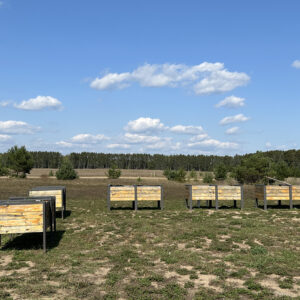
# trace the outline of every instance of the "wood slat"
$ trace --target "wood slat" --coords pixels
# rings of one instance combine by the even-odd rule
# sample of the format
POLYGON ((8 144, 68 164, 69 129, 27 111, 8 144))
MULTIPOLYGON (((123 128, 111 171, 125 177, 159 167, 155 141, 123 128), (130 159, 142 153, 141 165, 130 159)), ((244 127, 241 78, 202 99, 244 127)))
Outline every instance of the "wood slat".
POLYGON ((26 225, 27 226, 10 226, 8 227, 0 226, 0 234, 8 234, 21 233, 38 232, 43 232, 43 226, 41 225, 30 226, 26 225))
POLYGON ((63 203, 62 198, 63 200, 63 194, 62 190, 50 190, 46 191, 29 191, 29 196, 37 197, 42 196, 54 196, 56 200, 56 209, 60 209, 59 210, 63 207, 63 203))

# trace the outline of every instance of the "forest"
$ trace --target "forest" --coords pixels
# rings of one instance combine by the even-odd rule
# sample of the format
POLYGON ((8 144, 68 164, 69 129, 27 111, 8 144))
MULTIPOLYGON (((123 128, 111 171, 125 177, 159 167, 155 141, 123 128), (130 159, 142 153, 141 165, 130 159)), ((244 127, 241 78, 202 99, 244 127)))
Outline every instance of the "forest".
MULTIPOLYGON (((283 151, 278 150, 274 151, 259 152, 248 154, 231 156, 201 155, 188 155, 136 154, 121 154, 99 153, 86 152, 78 153, 71 153, 65 156, 58 152, 48 152, 38 151, 30 152, 33 159, 33 168, 58 168, 65 157, 69 159, 75 169, 81 169, 88 168, 92 169, 99 168, 109 168, 113 166, 122 169, 142 169, 165 170, 167 169, 176 170, 181 168, 187 171, 195 170, 198 171, 212 171, 220 164, 225 165, 227 170, 231 170, 241 165, 242 162, 254 156, 262 156, 266 158, 272 163, 283 164, 288 168, 292 176, 300 177, 300 150, 293 150, 283 151)), ((0 156, 0 162, 2 166, 8 166, 8 154, 3 152, 0 156)))

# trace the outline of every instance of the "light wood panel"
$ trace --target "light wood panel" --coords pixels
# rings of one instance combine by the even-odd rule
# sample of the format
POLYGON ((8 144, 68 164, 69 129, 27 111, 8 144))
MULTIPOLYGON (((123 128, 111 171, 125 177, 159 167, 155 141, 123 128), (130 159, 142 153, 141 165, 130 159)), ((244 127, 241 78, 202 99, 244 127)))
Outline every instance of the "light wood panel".
POLYGON ((30 197, 43 196, 55 196, 56 200, 56 209, 57 209, 61 210, 63 207, 63 191, 61 190, 48 190, 46 191, 30 191, 29 194, 30 197))

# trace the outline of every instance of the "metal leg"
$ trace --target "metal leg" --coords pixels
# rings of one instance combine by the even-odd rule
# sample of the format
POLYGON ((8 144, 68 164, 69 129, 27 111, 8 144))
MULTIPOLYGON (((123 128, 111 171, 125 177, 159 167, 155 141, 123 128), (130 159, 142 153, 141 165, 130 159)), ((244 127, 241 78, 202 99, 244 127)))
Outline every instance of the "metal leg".
POLYGON ((218 187, 216 184, 216 186, 215 189, 216 187, 215 194, 216 195, 215 202, 215 207, 217 211, 219 209, 218 196, 218 187))
POLYGON ((192 187, 190 184, 189 189, 189 208, 191 211, 193 207, 192 204, 193 206, 192 200, 192 196, 193 198, 192 193, 192 187))
POLYGON ((61 214, 61 218, 64 219, 64 211, 62 207, 61 214))
POLYGON ((258 202, 258 198, 256 198, 255 201, 256 208, 258 208, 259 204, 258 202))
POLYGON ((290 209, 293 209, 293 196, 292 191, 293 193, 292 188, 292 186, 289 186, 289 203, 290 209))
POLYGON ((0 248, 1 246, 1 233, 0 235, 0 248))
POLYGON ((157 205, 158 209, 161 209, 161 205, 160 201, 157 201, 157 205))
POLYGON ((135 207, 135 201, 132 201, 132 208, 134 211, 135 207))
POLYGON ((200 208, 200 200, 198 200, 197 203, 197 207, 200 208))
POLYGON ((234 208, 237 208, 237 202, 238 201, 234 200, 234 208))
POLYGON ((43 250, 45 254, 46 252, 46 235, 47 231, 46 220, 46 204, 44 201, 43 206, 43 250))
POLYGON ((206 200, 206 206, 209 207, 209 200, 206 200))
POLYGON ((282 204, 280 199, 279 201, 278 199, 278 206, 280 206, 280 208, 282 204))
POLYGON ((264 210, 267 210, 267 201, 265 196, 264 199, 264 210))
POLYGON ((212 208, 212 200, 209 200, 209 208, 212 208))
POLYGON ((160 207, 162 211, 164 208, 164 202, 163 195, 164 197, 163 192, 163 186, 161 186, 161 196, 160 207))
POLYGON ((138 202, 136 199, 134 202, 135 206, 134 204, 134 210, 136 210, 137 212, 138 208, 138 202))

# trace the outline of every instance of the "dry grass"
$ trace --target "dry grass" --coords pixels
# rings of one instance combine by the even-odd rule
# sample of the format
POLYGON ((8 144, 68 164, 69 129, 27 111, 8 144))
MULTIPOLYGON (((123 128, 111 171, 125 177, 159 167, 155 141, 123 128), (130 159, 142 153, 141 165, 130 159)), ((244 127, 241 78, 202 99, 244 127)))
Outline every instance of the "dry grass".
MULTIPOLYGON (((0 195, 2 199, 15 195, 25 195, 32 186, 58 184, 67 186, 67 204, 70 215, 64 220, 58 219, 58 231, 50 243, 50 250, 44 255, 41 248, 41 236, 37 233, 3 237, 4 246, 0 253, 0 299, 287 299, 300 296, 300 268, 299 253, 300 249, 299 228, 300 213, 298 209, 291 210, 274 208, 266 211, 254 208, 253 191, 251 187, 247 187, 245 192, 247 208, 243 211, 225 206, 218 211, 211 209, 201 209, 187 210, 184 203, 184 188, 182 183, 164 182, 166 210, 142 209, 137 212, 125 208, 108 212, 106 208, 106 191, 108 183, 133 184, 137 180, 121 179, 116 181, 104 179, 82 179, 58 183, 51 178, 21 180, 15 179, 0 179, 0 195)), ((153 181, 142 180, 146 184, 153 181)))

